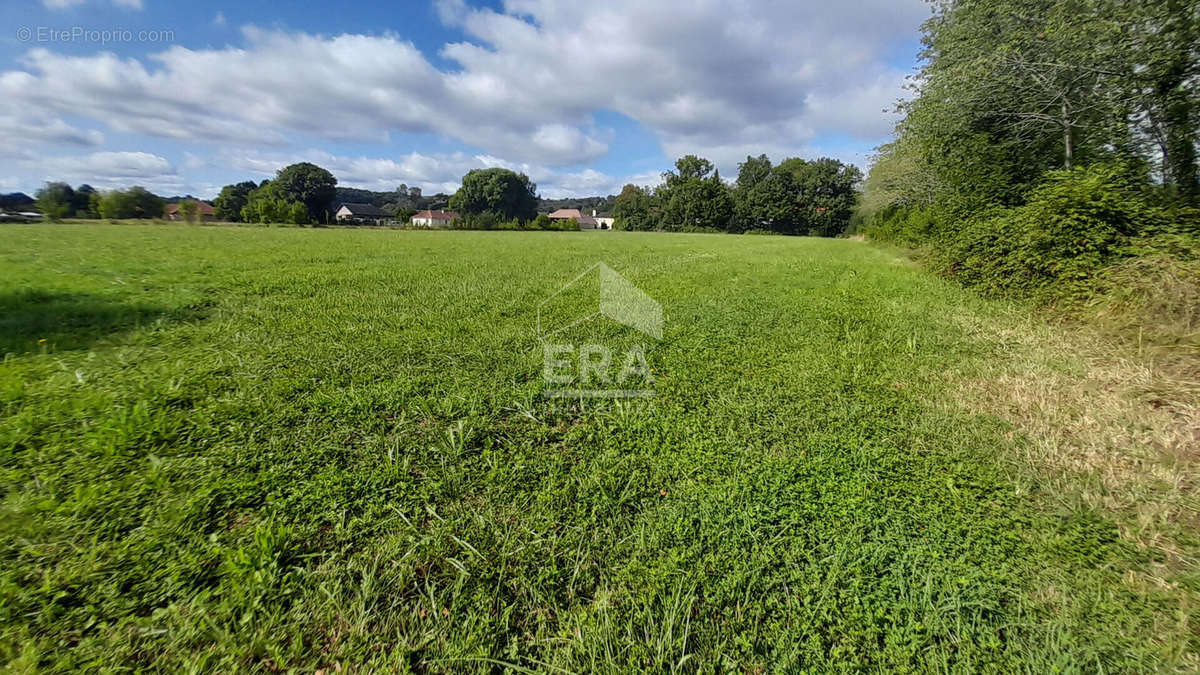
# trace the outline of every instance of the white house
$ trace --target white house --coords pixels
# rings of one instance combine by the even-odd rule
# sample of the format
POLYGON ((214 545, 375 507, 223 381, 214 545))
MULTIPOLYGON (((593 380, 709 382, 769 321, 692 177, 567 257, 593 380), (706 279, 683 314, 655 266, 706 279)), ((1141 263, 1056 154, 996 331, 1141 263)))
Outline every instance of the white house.
POLYGON ((413 226, 432 228, 442 228, 449 227, 452 222, 459 218, 459 214, 451 211, 431 210, 427 210, 416 213, 410 221, 413 226))

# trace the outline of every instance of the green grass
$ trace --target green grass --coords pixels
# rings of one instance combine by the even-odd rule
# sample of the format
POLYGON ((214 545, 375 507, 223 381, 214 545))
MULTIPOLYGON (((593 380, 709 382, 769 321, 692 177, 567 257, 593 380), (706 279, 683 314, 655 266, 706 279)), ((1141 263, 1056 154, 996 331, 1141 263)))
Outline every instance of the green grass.
POLYGON ((5 226, 0 237, 0 467, 0 660, 13 670, 310 671, 320 668, 417 671, 875 671, 1112 672, 1196 667, 1195 584, 1132 584, 1159 555, 1124 541, 1109 514, 1017 488, 1011 458, 1026 439, 1003 421, 953 405, 947 379, 1006 356, 995 344, 968 333, 956 316, 1002 322, 1005 311, 862 242, 790 238, 606 233, 435 232, 74 225, 5 226), (605 261, 663 305, 666 334, 648 352, 658 397, 627 403, 547 401, 535 328, 537 303, 597 261, 605 261))

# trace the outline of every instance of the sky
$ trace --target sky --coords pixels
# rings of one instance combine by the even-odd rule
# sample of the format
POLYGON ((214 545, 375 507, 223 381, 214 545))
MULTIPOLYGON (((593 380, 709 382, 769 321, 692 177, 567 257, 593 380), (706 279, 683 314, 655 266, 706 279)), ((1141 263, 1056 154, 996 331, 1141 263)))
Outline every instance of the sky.
POLYGON ((133 0, 0 0, 0 192, 33 192, 46 181, 59 180, 106 189, 142 185, 160 194, 213 198, 226 183, 268 178, 288 163, 308 160, 329 169, 344 186, 390 191, 402 183, 431 192, 452 192, 468 169, 499 166, 527 173, 546 198, 614 194, 625 184, 652 185, 684 153, 707 157, 730 179, 745 156, 836 158, 866 168, 872 149, 887 140, 896 119, 892 110, 917 62, 919 24, 931 14, 924 0, 652 0, 431 0, 397 3, 133 0))

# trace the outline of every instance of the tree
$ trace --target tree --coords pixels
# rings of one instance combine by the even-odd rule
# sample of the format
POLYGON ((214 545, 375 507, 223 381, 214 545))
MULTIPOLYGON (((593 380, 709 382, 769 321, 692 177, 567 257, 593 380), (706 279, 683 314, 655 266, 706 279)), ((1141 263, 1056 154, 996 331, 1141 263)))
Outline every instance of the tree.
POLYGON ((100 218, 100 204, 102 200, 102 195, 98 192, 94 192, 89 195, 89 199, 87 213, 87 218, 100 218))
POLYGON ((781 217, 778 211, 781 206, 788 207, 787 186, 779 185, 779 177, 787 174, 775 173, 768 157, 764 154, 757 157, 747 156, 746 161, 738 164, 739 172, 732 193, 733 205, 733 216, 730 230, 738 232, 753 229, 776 230, 781 217))
POLYGON ((246 206, 242 208, 241 218, 243 222, 266 224, 278 223, 307 224, 311 222, 307 205, 297 200, 289 200, 281 184, 277 181, 265 181, 262 185, 248 194, 246 206))
POLYGON ((728 188, 721 180, 718 172, 710 161, 693 155, 686 155, 675 162, 676 171, 664 173, 664 184, 656 191, 662 211, 660 227, 666 230, 718 229, 725 230, 729 228, 733 212, 728 188))
POLYGON ((612 209, 612 213, 617 227, 627 230, 654 230, 658 225, 658 205, 651 191, 628 183, 616 198, 612 209))
POLYGON ((97 194, 96 189, 87 184, 81 184, 75 191, 74 197, 72 201, 72 208, 75 216, 85 218, 94 218, 98 215, 94 210, 94 198, 97 194))
POLYGON ((407 223, 411 221, 412 217, 418 213, 417 210, 406 205, 402 205, 395 208, 394 213, 398 223, 407 223))
POLYGON ((239 183, 224 186, 218 196, 214 201, 214 215, 217 220, 231 222, 240 222, 242 209, 246 206, 248 195, 259 186, 252 181, 244 181, 239 183))
POLYGON ((821 158, 811 162, 800 159, 789 159, 781 163, 777 170, 790 173, 795 191, 794 202, 797 208, 796 232, 819 236, 836 236, 842 234, 849 224, 856 203, 858 183, 862 180, 862 173, 857 167, 829 158, 821 158))
POLYGON ((51 220, 60 220, 73 214, 75 193, 69 184, 61 182, 48 182, 35 194, 37 207, 45 217, 51 220))
POLYGON ((535 184, 525 175, 501 168, 471 170, 463 178, 461 187, 449 200, 450 208, 463 214, 491 214, 502 220, 518 219, 524 221, 532 220, 536 215, 538 201, 535 184))
POLYGON ((164 204, 163 200, 141 186, 135 186, 125 190, 113 190, 103 194, 97 207, 100 217, 108 219, 153 218, 158 218, 162 216, 164 204))
POLYGON ((332 205, 336 195, 337 180, 329 171, 307 161, 287 166, 279 170, 273 183, 278 186, 282 198, 289 202, 300 202, 306 206, 309 221, 319 223, 327 222, 332 215, 332 205))
POLYGON ((199 212, 199 204, 194 200, 186 200, 179 203, 179 214, 183 217, 186 222, 193 223, 197 220, 199 212))
POLYGON ((1200 181, 1197 174, 1197 144, 1200 137, 1200 89, 1197 85, 1200 69, 1200 4, 1194 0, 1136 0, 1121 7, 1129 14, 1124 39, 1111 53, 1127 56, 1124 79, 1130 92, 1145 112, 1137 120, 1161 153, 1164 181, 1175 186, 1181 196, 1193 202, 1200 201, 1200 181))

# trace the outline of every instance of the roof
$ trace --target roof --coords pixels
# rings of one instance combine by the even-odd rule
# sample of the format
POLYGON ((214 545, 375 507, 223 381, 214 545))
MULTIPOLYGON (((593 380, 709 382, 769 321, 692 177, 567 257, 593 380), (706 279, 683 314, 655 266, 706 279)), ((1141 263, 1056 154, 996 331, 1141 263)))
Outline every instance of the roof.
MULTIPOLYGON (((206 202, 198 200, 194 200, 198 206, 197 211, 197 215, 208 216, 214 215, 214 207, 206 202)), ((179 211, 181 203, 170 203, 165 205, 164 209, 164 213, 168 215, 174 214, 179 211)))
POLYGON ((343 203, 340 208, 346 208, 353 216, 376 217, 393 217, 393 214, 387 212, 382 209, 371 204, 357 203, 343 203))
POLYGON ((555 219, 568 219, 572 218, 579 219, 583 217, 579 209, 559 209, 549 214, 548 218, 555 219))
POLYGON ((459 214, 457 212, 436 210, 424 210, 426 211, 421 211, 414 215, 413 218, 417 218, 437 220, 453 220, 459 218, 459 214))
POLYGON ((591 216, 584 215, 578 218, 579 225, 585 225, 594 226, 598 224, 596 219, 591 216))

